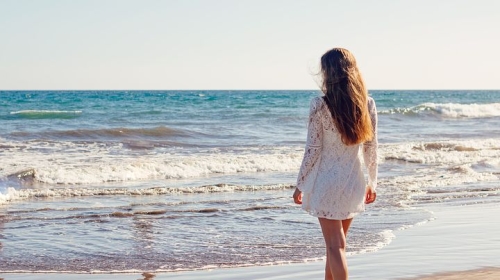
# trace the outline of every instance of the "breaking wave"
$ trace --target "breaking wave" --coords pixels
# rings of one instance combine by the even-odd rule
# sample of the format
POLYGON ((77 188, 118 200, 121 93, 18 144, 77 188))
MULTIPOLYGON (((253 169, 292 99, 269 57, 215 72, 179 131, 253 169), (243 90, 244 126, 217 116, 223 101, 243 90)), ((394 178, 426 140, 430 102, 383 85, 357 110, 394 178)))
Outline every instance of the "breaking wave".
POLYGON ((76 118, 80 116, 82 112, 78 110, 72 111, 47 110, 22 110, 20 111, 10 112, 11 117, 26 119, 67 119, 76 118))
POLYGON ((481 118, 500 117, 500 103, 480 104, 475 104, 439 103, 424 103, 413 107, 405 108, 397 108, 378 112, 381 114, 392 114, 415 115, 435 115, 447 118, 481 118))
MULTIPOLYGON (((129 196, 142 196, 165 195, 196 194, 216 193, 235 192, 261 191, 272 190, 281 190, 293 188, 294 186, 287 184, 259 185, 242 185, 220 184, 210 185, 192 187, 159 187, 137 188, 128 188, 124 187, 116 188, 92 188, 78 187, 58 188, 36 189, 23 189, 17 190, 11 187, 7 188, 4 195, 0 191, 0 205, 7 202, 28 199, 32 198, 73 197, 100 196, 114 196, 118 195, 129 196)), ((258 206, 242 209, 245 211, 259 210, 258 206)))

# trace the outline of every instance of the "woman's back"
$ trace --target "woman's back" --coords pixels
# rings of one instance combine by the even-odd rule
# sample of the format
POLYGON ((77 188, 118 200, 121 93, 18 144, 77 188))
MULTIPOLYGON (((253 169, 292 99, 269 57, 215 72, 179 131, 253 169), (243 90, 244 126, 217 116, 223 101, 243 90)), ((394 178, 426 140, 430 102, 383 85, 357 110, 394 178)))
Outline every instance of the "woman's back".
MULTIPOLYGON (((298 182, 304 192, 303 208, 314 216, 332 219, 354 215, 364 210, 364 201, 365 181, 359 158, 359 149, 362 144, 348 145, 342 142, 341 136, 330 113, 323 97, 316 97, 311 101, 308 142, 308 150, 303 161, 316 163, 310 165, 310 171, 303 182, 298 182)), ((373 122, 376 123, 376 111, 373 99, 368 98, 368 107, 375 113, 373 122)), ((375 151, 372 148, 365 152, 375 151)))

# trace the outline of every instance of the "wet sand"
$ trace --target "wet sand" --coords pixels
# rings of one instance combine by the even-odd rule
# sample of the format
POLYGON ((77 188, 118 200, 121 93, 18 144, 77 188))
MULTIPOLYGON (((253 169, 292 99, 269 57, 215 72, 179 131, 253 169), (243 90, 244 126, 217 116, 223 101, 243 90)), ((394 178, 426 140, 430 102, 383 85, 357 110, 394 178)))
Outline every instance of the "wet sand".
MULTIPOLYGON (((404 230, 395 232, 396 237, 391 244, 376 252, 347 257, 351 279, 500 279, 500 233, 500 224, 496 223, 500 209, 500 205, 493 203, 484 203, 469 205, 438 204, 425 206, 434 212, 435 220, 427 223, 404 230)), ((18 274, 12 273, 0 275, 0 279, 9 280, 29 279, 34 280, 48 279, 65 280, 102 279, 106 280, 129 279, 153 279, 157 280, 170 279, 182 280, 211 279, 223 280, 246 279, 250 280, 259 279, 266 280, 289 279, 323 279, 324 263, 320 262, 260 267, 250 267, 167 273, 143 272, 124 274, 74 274, 52 273, 18 274)))

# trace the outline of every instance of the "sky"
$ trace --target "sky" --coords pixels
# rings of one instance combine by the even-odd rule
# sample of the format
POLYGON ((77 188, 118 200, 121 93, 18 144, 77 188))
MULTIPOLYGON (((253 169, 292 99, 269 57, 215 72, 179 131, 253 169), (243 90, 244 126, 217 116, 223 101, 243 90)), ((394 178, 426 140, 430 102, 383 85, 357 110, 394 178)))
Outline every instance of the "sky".
POLYGON ((369 89, 500 89, 500 1, 494 0, 264 0, 21 0, 0 0, 0 90, 191 90, 244 89, 317 89, 317 75, 320 56, 333 47, 345 47, 353 53, 369 89))

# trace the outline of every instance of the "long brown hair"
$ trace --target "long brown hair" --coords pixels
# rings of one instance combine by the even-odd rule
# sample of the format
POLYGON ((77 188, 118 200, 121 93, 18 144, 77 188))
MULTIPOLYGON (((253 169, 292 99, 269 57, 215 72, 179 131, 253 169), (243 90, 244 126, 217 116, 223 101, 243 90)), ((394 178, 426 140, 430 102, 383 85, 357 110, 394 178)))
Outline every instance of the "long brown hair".
POLYGON ((373 138, 373 130, 368 108, 368 95, 364 82, 356 64, 355 58, 348 50, 341 48, 334 48, 324 54, 321 58, 322 90, 325 95, 324 99, 330 111, 337 129, 340 133, 342 142, 347 145, 354 145, 368 141, 373 138))

